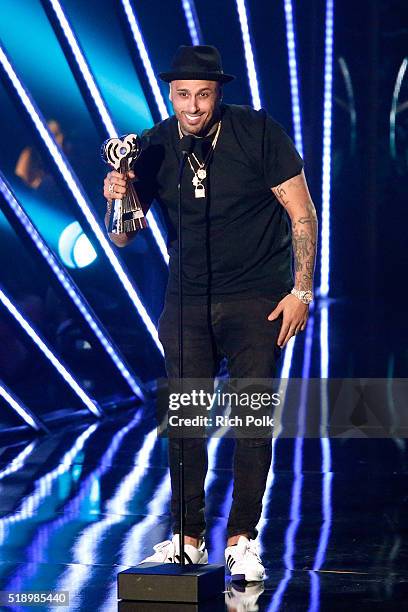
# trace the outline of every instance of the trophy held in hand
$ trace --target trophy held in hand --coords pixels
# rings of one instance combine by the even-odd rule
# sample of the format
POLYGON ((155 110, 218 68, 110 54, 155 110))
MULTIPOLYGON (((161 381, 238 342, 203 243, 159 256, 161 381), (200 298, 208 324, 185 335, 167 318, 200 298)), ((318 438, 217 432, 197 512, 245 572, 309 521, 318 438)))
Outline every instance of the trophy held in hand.
MULTIPOLYGON (((135 231, 146 228, 147 224, 143 211, 133 184, 128 181, 126 192, 122 199, 115 199, 113 213, 110 223, 109 232, 119 234, 135 231)), ((103 143, 101 151, 102 159, 114 169, 125 176, 132 168, 141 151, 140 138, 135 134, 129 134, 121 138, 112 138, 107 140, 103 143)))

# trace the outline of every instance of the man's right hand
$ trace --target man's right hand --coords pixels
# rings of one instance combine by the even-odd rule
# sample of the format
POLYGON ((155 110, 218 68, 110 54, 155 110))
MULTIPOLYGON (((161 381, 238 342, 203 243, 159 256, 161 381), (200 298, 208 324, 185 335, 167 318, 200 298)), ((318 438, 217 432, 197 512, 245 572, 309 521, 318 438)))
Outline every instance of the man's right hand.
POLYGON ((104 182, 103 194, 106 200, 110 202, 115 199, 121 199, 125 195, 126 191, 127 183, 135 178, 135 175, 133 171, 128 172, 124 175, 116 171, 111 171, 106 175, 104 182))

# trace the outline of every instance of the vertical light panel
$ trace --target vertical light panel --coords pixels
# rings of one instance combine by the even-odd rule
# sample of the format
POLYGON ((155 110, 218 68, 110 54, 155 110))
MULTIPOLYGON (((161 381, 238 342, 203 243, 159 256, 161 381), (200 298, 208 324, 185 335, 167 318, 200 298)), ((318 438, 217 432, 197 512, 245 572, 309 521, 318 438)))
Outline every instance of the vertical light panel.
POLYGON ((310 593, 310 598, 308 610, 311 612, 318 612, 320 608, 320 576, 319 572, 322 568, 328 546, 330 536, 332 521, 332 488, 334 475, 331 464, 331 453, 330 440, 327 427, 328 423, 328 408, 329 404, 328 395, 328 378, 329 374, 328 343, 328 305, 324 303, 320 311, 320 387, 321 391, 320 414, 320 441, 322 456, 322 501, 321 505, 322 515, 318 545, 313 562, 313 569, 309 572, 311 584, 310 593))
POLYGON ((5 384, 0 378, 0 395, 9 405, 11 409, 15 412, 32 428, 37 431, 44 430, 48 431, 45 427, 41 422, 24 404, 5 384))
POLYGON ((397 157, 396 140, 396 120, 398 112, 398 101, 401 88, 404 77, 407 69, 408 63, 408 58, 404 58, 404 59, 398 71, 398 72, 393 92, 391 108, 390 115, 390 151, 393 158, 396 159, 397 157))
MULTIPOLYGON (((114 124, 91 70, 72 28, 64 12, 59 0, 41 0, 45 3, 49 3, 52 6, 62 32, 68 43, 83 81, 91 96, 107 134, 110 138, 114 138, 118 137, 118 132, 114 124)), ((169 260, 165 241, 152 211, 150 209, 146 216, 151 231, 163 258, 167 265, 169 260)))
MULTIPOLYGON (((327 379, 329 376, 329 345, 328 312, 328 304, 322 303, 320 310, 320 375, 321 379, 327 379)), ((327 425, 328 421, 326 419, 325 424, 327 425)))
POLYGON ((257 74, 256 71, 251 39, 249 29, 247 12, 245 2, 244 0, 236 0, 236 2, 241 30, 245 56, 248 77, 252 100, 252 105, 258 111, 262 106, 260 97, 257 74))
MULTIPOLYGON (((149 57, 146 46, 133 9, 129 0, 121 0, 132 34, 133 38, 138 50, 142 62, 160 114, 161 118, 164 119, 168 118, 168 112, 149 57)), ((156 7, 157 11, 159 8, 157 5, 156 7)))
POLYGON ((308 321, 305 334, 305 347, 300 394, 297 432, 296 432, 293 467, 294 477, 291 494, 291 501, 289 514, 290 520, 285 535, 285 551, 283 557, 285 568, 285 574, 275 589, 268 611, 280 611, 283 598, 288 585, 292 577, 295 566, 294 560, 296 548, 296 535, 302 519, 302 513, 303 465, 303 444, 306 420, 307 404, 308 381, 310 375, 312 346, 313 340, 314 316, 312 313, 308 321))
POLYGON ((113 363, 132 390, 143 401, 144 396, 139 383, 131 373, 111 340, 77 287, 74 282, 66 272, 40 235, 38 231, 15 198, 0 171, 0 191, 14 216, 22 226, 29 237, 35 245, 39 252, 50 268, 65 291, 95 335, 113 363))
POLYGON ((61 149, 57 145, 44 120, 32 99, 18 77, 0 44, 0 62, 3 68, 48 150, 59 171, 93 231, 126 292, 136 309, 158 349, 163 356, 163 349, 158 337, 157 331, 146 310, 132 282, 126 273, 101 226, 84 194, 80 184, 61 149))
POLYGON ((329 292, 330 254, 330 206, 331 184, 331 162, 332 134, 332 100, 333 78, 334 16, 334 0, 326 0, 325 33, 324 83, 323 131, 323 153, 322 176, 322 208, 321 231, 321 240, 320 295, 325 298, 329 292))
MULTIPOLYGON (((322 466, 321 471, 323 475, 322 486, 322 511, 323 521, 321 526, 318 549, 317 548, 313 566, 314 571, 320 570, 323 564, 328 544, 332 522, 332 483, 334 475, 332 470, 331 449, 330 439, 328 434, 329 412, 329 395, 328 391, 329 371, 329 319, 328 304, 323 304, 320 310, 320 386, 321 393, 320 412, 320 440, 322 456, 322 466)), ((318 580, 313 576, 312 583, 314 589, 318 591, 319 585, 318 580)))
POLYGON ((342 73, 347 94, 348 102, 348 110, 350 117, 351 137, 351 141, 350 145, 352 155, 355 151, 356 143, 356 133, 357 115, 355 103, 354 94, 351 76, 348 68, 347 63, 343 57, 339 57, 338 62, 340 70, 342 73))
POLYGON ((296 42, 292 0, 284 0, 284 6, 286 26, 286 32, 288 56, 288 63, 290 79, 291 94, 294 135, 295 144, 299 153, 303 158, 303 149, 302 126, 301 110, 298 73, 296 51, 296 42))
POLYGON ((193 45, 202 45, 202 36, 195 5, 194 0, 182 0, 182 4, 185 15, 190 36, 193 45))
POLYGON ((283 363, 280 375, 281 379, 285 380, 289 378, 290 374, 293 356, 294 349, 296 338, 294 335, 288 342, 284 350, 283 363))
POLYGON ((46 342, 32 326, 28 321, 12 302, 0 286, 0 301, 40 350, 71 388, 74 392, 81 400, 88 410, 96 416, 102 416, 102 412, 97 403, 92 399, 88 395, 76 381, 67 369, 52 351, 46 342))
MULTIPOLYGON (((297 63, 296 48, 296 39, 295 26, 293 14, 293 7, 292 0, 284 0, 284 4, 288 57, 288 66, 290 78, 292 109, 292 114, 294 133, 294 142, 299 153, 303 158, 302 117, 297 63)), ((283 356, 283 363, 280 376, 283 381, 289 378, 295 345, 296 337, 292 337, 287 344, 283 356)), ((286 388, 287 383, 282 385, 286 388)))

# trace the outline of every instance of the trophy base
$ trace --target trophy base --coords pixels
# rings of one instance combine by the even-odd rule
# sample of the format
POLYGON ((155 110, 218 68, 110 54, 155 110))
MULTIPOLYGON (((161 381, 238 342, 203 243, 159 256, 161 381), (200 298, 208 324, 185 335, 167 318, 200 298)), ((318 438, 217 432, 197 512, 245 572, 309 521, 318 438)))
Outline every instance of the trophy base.
POLYGON ((142 229, 146 229, 148 226, 145 217, 139 217, 141 218, 136 218, 123 221, 123 232, 128 232, 137 231, 142 229))
POLYGON ((160 602, 173 603, 183 604, 188 603, 196 603, 218 597, 225 589, 225 571, 223 565, 204 564, 200 565, 190 564, 183 566, 176 563, 165 564, 146 562, 120 572, 117 576, 118 588, 118 598, 127 601, 147 602, 155 602, 155 606, 160 602))

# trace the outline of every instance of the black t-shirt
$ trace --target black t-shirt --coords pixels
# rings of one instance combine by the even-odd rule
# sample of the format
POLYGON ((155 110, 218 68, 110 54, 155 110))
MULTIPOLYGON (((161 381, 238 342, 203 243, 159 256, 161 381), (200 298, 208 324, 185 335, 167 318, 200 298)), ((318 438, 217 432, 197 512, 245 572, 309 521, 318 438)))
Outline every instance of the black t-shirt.
MULTIPOLYGON (((248 106, 224 105, 220 107, 222 124, 218 140, 203 182, 207 193, 205 198, 194 198, 193 173, 187 162, 182 178, 183 244, 183 292, 186 302, 217 301, 236 299, 246 295, 266 295, 278 299, 293 287, 291 230, 286 212, 270 189, 301 173, 303 162, 292 141, 281 126, 263 110, 257 111, 248 106)), ((176 299, 178 288, 177 260, 178 256, 177 221, 178 197, 178 171, 181 157, 177 121, 174 115, 142 134, 142 153, 134 169, 139 179, 135 186, 146 210, 154 198, 161 207, 168 230, 169 267, 168 299, 176 299)), ((202 161, 213 137, 196 140, 195 155, 202 161)))

